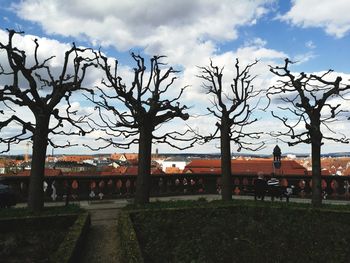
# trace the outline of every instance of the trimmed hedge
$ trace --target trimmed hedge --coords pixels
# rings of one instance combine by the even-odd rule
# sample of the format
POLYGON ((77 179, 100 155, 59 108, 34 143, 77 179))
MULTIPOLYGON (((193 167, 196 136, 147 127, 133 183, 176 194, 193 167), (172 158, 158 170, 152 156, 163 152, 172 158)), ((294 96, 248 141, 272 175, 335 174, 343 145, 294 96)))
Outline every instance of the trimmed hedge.
POLYGON ((52 216, 66 214, 78 214, 83 212, 85 211, 78 206, 72 204, 67 206, 48 207, 44 207, 43 210, 38 213, 30 211, 27 207, 19 208, 12 208, 0 209, 0 220, 6 218, 10 218, 8 217, 15 218, 35 217, 44 216, 52 216))
POLYGON ((81 250, 85 240, 88 233, 91 222, 90 215, 86 213, 79 214, 73 225, 69 228, 68 232, 63 241, 57 250, 50 259, 50 262, 56 262, 58 263, 65 262, 69 263, 74 262, 78 262, 81 250))
POLYGON ((350 262, 350 212, 348 206, 325 206, 321 209, 313 209, 308 205, 262 202, 241 201, 227 202, 182 202, 153 203, 144 207, 129 207, 120 222, 122 229, 120 236, 122 240, 121 248, 124 252, 123 257, 125 262, 268 262, 350 262), (139 257, 143 257, 143 261, 139 257))
POLYGON ((18 231, 30 228, 35 229, 50 229, 54 225, 55 227, 58 226, 62 229, 66 229, 72 225, 76 219, 77 214, 68 214, 64 215, 44 215, 36 216, 14 217, 0 218, 0 232, 10 232, 14 230, 18 231))
MULTIPOLYGON (((79 208, 75 207, 66 207, 62 208, 59 207, 55 208, 46 208, 39 214, 35 214, 26 209, 9 209, 0 213, 0 232, 11 238, 11 250, 3 251, 8 258, 10 251, 14 249, 18 252, 20 258, 25 258, 31 262, 36 262, 37 259, 41 262, 77 262, 84 241, 88 232, 90 224, 90 215, 79 208), (43 244, 40 248, 30 247, 34 245, 29 245, 25 251, 21 245, 27 246, 28 242, 32 243, 34 237, 38 245, 43 244), (33 251, 36 258, 31 258, 33 251), (60 244, 55 247, 58 242, 60 244)), ((6 244, 7 239, 3 240, 6 244)))
POLYGON ((142 256, 141 250, 140 249, 135 231, 128 212, 124 211, 120 211, 118 218, 117 231, 118 235, 118 243, 120 248, 119 253, 119 262, 124 263, 140 263, 144 262, 142 256))

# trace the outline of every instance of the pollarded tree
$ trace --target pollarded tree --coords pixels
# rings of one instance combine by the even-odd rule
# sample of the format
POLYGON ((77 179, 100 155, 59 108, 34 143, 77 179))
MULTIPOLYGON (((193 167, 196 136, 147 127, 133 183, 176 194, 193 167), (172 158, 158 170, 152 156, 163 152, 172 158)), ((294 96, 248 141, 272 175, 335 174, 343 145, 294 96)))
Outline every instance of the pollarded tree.
POLYGON ((173 131, 155 132, 160 126, 176 118, 186 120, 189 118, 189 114, 185 112, 187 108, 185 105, 181 106, 179 101, 184 91, 185 87, 181 89, 175 97, 171 98, 168 97, 174 82, 176 78, 175 74, 178 72, 171 67, 162 69, 163 63, 161 62, 162 56, 155 56, 150 59, 150 68, 147 72, 144 59, 140 56, 132 53, 132 57, 136 63, 133 74, 133 82, 129 85, 124 84, 118 70, 118 60, 112 68, 108 63, 108 58, 101 54, 99 57, 99 63, 105 74, 106 78, 102 82, 103 86, 100 90, 102 94, 99 100, 92 98, 99 112, 100 118, 100 122, 94 121, 95 125, 106 132, 111 138, 104 136, 97 139, 106 143, 97 149, 102 149, 111 146, 128 149, 133 144, 138 144, 138 170, 136 186, 135 203, 142 204, 149 202, 151 162, 152 143, 164 143, 178 149, 185 149, 193 146, 196 139, 187 137, 191 129, 173 131), (188 144, 182 147, 178 141, 185 142, 188 144), (112 116, 107 114, 112 112, 112 116))
POLYGON ((350 86, 341 84, 342 79, 340 76, 336 77, 330 76, 332 69, 320 75, 302 73, 298 74, 291 73, 289 67, 292 62, 287 58, 283 66, 270 67, 270 71, 274 74, 279 77, 277 84, 269 88, 267 95, 270 99, 279 100, 283 102, 284 106, 279 106, 278 109, 289 114, 281 117, 272 111, 272 115, 276 118, 280 120, 287 129, 285 132, 277 132, 272 135, 281 137, 285 136, 288 140, 289 146, 293 146, 303 143, 311 144, 312 168, 312 206, 320 206, 322 202, 321 179, 321 162, 320 158, 323 141, 327 140, 344 143, 349 143, 349 141, 344 135, 340 136, 333 130, 331 126, 342 114, 340 101, 345 98, 341 95, 345 91, 350 90, 350 86), (331 132, 331 136, 326 136, 325 131, 331 132))
POLYGON ((256 151, 264 146, 264 142, 258 143, 250 141, 259 139, 262 132, 249 132, 244 129, 248 126, 258 120, 251 118, 253 112, 257 105, 254 101, 261 92, 255 89, 252 83, 255 77, 250 75, 250 71, 257 61, 247 65, 242 69, 239 64, 239 60, 236 58, 235 69, 235 74, 233 80, 228 87, 224 87, 223 78, 223 68, 215 67, 211 61, 210 66, 204 67, 200 67, 201 73, 198 77, 204 80, 203 86, 208 94, 213 96, 212 107, 207 109, 217 120, 215 132, 212 135, 205 137, 204 141, 216 139, 220 139, 222 179, 222 200, 232 200, 232 185, 231 160, 231 141, 238 145, 238 150, 245 149, 256 151))
POLYGON ((82 135, 92 130, 86 124, 84 116, 76 117, 76 111, 71 108, 70 99, 73 92, 80 90, 92 91, 80 86, 86 75, 87 69, 91 66, 95 66, 95 57, 91 59, 83 56, 86 49, 77 48, 74 44, 65 54, 62 67, 56 73, 49 64, 54 56, 45 59, 41 61, 38 53, 39 44, 36 38, 34 42, 33 53, 28 56, 25 51, 15 46, 13 42, 14 35, 23 33, 8 29, 8 43, 0 43, 0 50, 4 52, 5 59, 1 61, 0 72, 1 81, 0 92, 1 103, 0 126, 1 135, 0 142, 6 145, 4 152, 11 150, 12 144, 16 144, 24 140, 32 140, 33 146, 28 199, 28 207, 34 211, 40 211, 44 205, 43 184, 46 153, 48 143, 53 147, 63 147, 70 146, 69 142, 63 145, 55 144, 48 135, 69 135, 78 134, 82 135), (29 120, 30 116, 26 114, 22 116, 18 113, 24 108, 27 113, 33 113, 33 122, 29 120), (67 125, 71 127, 67 132, 63 127, 67 125), (15 127, 19 128, 15 132, 9 130, 15 127))

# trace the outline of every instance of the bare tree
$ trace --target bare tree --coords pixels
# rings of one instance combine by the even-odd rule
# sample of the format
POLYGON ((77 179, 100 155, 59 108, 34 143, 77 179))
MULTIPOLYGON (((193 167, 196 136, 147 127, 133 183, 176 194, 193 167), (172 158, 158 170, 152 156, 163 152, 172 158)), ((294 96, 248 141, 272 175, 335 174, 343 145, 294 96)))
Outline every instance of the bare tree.
POLYGON ((122 77, 118 74, 118 61, 115 61, 114 69, 109 65, 107 57, 100 54, 100 66, 105 73, 106 79, 102 81, 103 87, 99 89, 102 93, 101 100, 92 99, 95 103, 100 115, 100 123, 94 122, 100 129, 105 131, 111 138, 101 137, 97 139, 106 143, 97 149, 102 149, 111 146, 128 149, 133 144, 138 144, 138 170, 136 188, 135 203, 142 204, 149 202, 151 161, 152 143, 164 143, 178 149, 185 149, 193 146, 195 142, 195 138, 188 137, 190 129, 164 132, 159 135, 155 132, 160 126, 176 118, 187 120, 190 114, 184 112, 188 109, 185 105, 181 106, 179 101, 186 86, 180 90, 177 96, 170 99, 168 95, 175 80, 177 71, 172 68, 162 69, 163 63, 161 62, 162 56, 155 56, 150 59, 150 70, 147 71, 144 59, 140 56, 132 53, 132 57, 136 63, 134 70, 134 78, 130 86, 126 86, 122 81, 122 77), (184 142, 188 145, 182 147, 178 141, 184 142), (112 113, 113 119, 109 116, 106 112, 112 113))
POLYGON ((84 115, 78 118, 70 103, 72 92, 82 90, 92 91, 81 86, 88 68, 94 65, 95 55, 93 59, 81 56, 87 50, 78 48, 74 45, 65 54, 64 61, 57 77, 48 63, 55 57, 51 56, 40 62, 38 52, 40 46, 36 38, 34 41, 33 59, 28 59, 26 52, 13 45, 13 37, 17 34, 23 34, 23 32, 17 32, 13 30, 8 30, 8 44, 0 43, 0 50, 4 51, 6 59, 2 61, 0 68, 0 75, 4 84, 0 87, 0 99, 2 106, 0 124, 1 137, 0 142, 8 146, 3 152, 9 151, 12 145, 28 139, 33 141, 32 161, 29 186, 28 207, 34 211, 40 211, 44 205, 43 184, 46 151, 49 143, 52 147, 63 147, 70 146, 69 142, 63 145, 56 144, 49 138, 49 134, 56 135, 71 135, 78 134, 83 135, 87 132, 92 131, 90 127, 85 125, 84 115), (33 123, 27 119, 29 115, 22 116, 18 113, 21 107, 25 107, 28 112, 33 114, 34 118, 33 123), (19 127, 18 133, 7 134, 6 128, 15 126, 19 127), (62 100, 65 100, 66 106, 62 113, 58 108, 62 100), (67 131, 62 127, 69 125, 71 130, 67 131))
POLYGON ((224 87, 223 78, 223 68, 215 67, 211 61, 210 66, 200 68, 202 74, 198 77, 204 80, 203 86, 208 94, 213 95, 212 107, 207 108, 210 114, 214 115, 217 120, 215 132, 209 136, 205 137, 205 141, 216 139, 220 139, 222 178, 222 200, 232 200, 232 184, 231 161, 231 141, 238 145, 238 150, 247 149, 254 151, 261 149, 264 145, 264 143, 251 142, 250 140, 256 140, 260 138, 261 132, 248 132, 243 129, 258 120, 250 118, 258 103, 251 105, 252 101, 262 92, 255 90, 252 82, 256 77, 250 75, 250 70, 258 61, 253 62, 242 69, 240 67, 238 58, 236 59, 235 68, 235 75, 232 82, 228 87, 224 87))
POLYGON ((311 144, 312 166, 312 206, 320 206, 322 202, 321 193, 321 160, 320 162, 321 148, 324 140, 329 140, 344 143, 349 143, 349 140, 343 135, 337 134, 331 127, 338 119, 342 114, 340 100, 344 98, 341 93, 350 89, 350 85, 341 85, 342 78, 338 76, 335 78, 330 76, 332 69, 320 75, 302 73, 298 74, 291 73, 289 67, 293 62, 286 58, 284 66, 270 67, 270 71, 274 74, 279 77, 277 84, 269 88, 267 95, 270 99, 282 101, 283 105, 277 108, 281 110, 287 114, 282 117, 277 115, 272 110, 272 115, 276 118, 280 120, 287 129, 285 132, 276 132, 272 135, 280 137, 286 136, 289 146, 294 146, 303 143, 311 144), (324 131, 328 131, 332 136, 326 136, 324 131), (332 100, 338 97, 338 101, 332 100))

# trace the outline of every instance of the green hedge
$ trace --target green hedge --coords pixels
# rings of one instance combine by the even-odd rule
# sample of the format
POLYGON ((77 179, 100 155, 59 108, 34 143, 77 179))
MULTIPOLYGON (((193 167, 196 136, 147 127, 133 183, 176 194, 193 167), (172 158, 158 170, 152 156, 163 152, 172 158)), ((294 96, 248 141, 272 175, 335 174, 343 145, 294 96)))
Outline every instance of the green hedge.
POLYGON ((120 211, 118 218, 117 231, 118 236, 119 252, 119 262, 124 263, 140 263, 144 262, 143 260, 141 251, 138 242, 136 234, 134 229, 128 212, 124 211, 120 211))
POLYGON ((66 229, 72 225, 76 219, 77 215, 75 214, 70 214, 66 215, 43 215, 37 216, 15 217, 11 218, 11 217, 0 219, 0 232, 10 232, 14 230, 16 231, 20 231, 27 228, 30 228, 34 230, 39 228, 43 229, 47 229, 54 228, 58 227, 62 229, 66 229))
POLYGON ((63 241, 57 250, 50 259, 50 262, 55 262, 60 263, 67 262, 77 262, 79 258, 81 250, 85 240, 88 233, 91 222, 90 215, 87 213, 85 213, 78 215, 78 216, 73 225, 69 228, 68 232, 63 241))
POLYGON ((142 207, 128 207, 120 220, 121 225, 119 230, 122 241, 121 247, 123 251, 124 262, 142 262, 139 257, 143 256, 145 262, 289 262, 350 262, 350 219, 349 206, 324 206, 320 209, 313 209, 308 205, 262 202, 235 201, 231 202, 184 202, 155 203, 142 207))
POLYGON ((4 259, 11 255, 12 251, 16 251, 18 258, 30 258, 34 262, 37 260, 53 262, 77 262, 82 246, 88 232, 90 224, 90 215, 79 208, 75 207, 57 207, 53 208, 45 208, 41 213, 37 214, 31 212, 27 209, 7 209, 0 212, 0 232, 4 235, 2 239, 10 250, 3 250, 7 247, 0 248, 0 256, 4 259), (36 244, 40 245, 40 247, 34 247, 30 244, 32 239, 38 240, 36 244), (7 241, 6 237, 10 237, 12 239, 7 241), (26 246, 29 245, 25 250, 22 245, 26 246), (6 255, 1 255, 2 251, 6 255))
POLYGON ((44 207, 42 211, 38 212, 34 212, 30 211, 31 210, 26 207, 20 208, 10 208, 0 209, 0 220, 3 219, 11 217, 12 218, 36 217, 41 216, 52 216, 64 214, 78 214, 83 212, 84 210, 79 207, 79 206, 72 204, 67 206, 48 207, 44 207))

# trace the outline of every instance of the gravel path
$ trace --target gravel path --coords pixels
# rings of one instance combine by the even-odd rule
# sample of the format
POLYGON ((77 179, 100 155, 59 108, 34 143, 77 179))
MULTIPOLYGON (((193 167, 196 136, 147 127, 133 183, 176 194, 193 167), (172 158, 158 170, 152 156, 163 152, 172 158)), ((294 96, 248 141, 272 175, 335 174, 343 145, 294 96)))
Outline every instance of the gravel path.
POLYGON ((119 209, 113 208, 96 209, 90 208, 92 209, 88 209, 91 215, 91 225, 86 243, 82 253, 80 263, 91 262, 97 263, 98 262, 102 263, 117 262, 117 230, 116 232, 117 217, 119 209))

